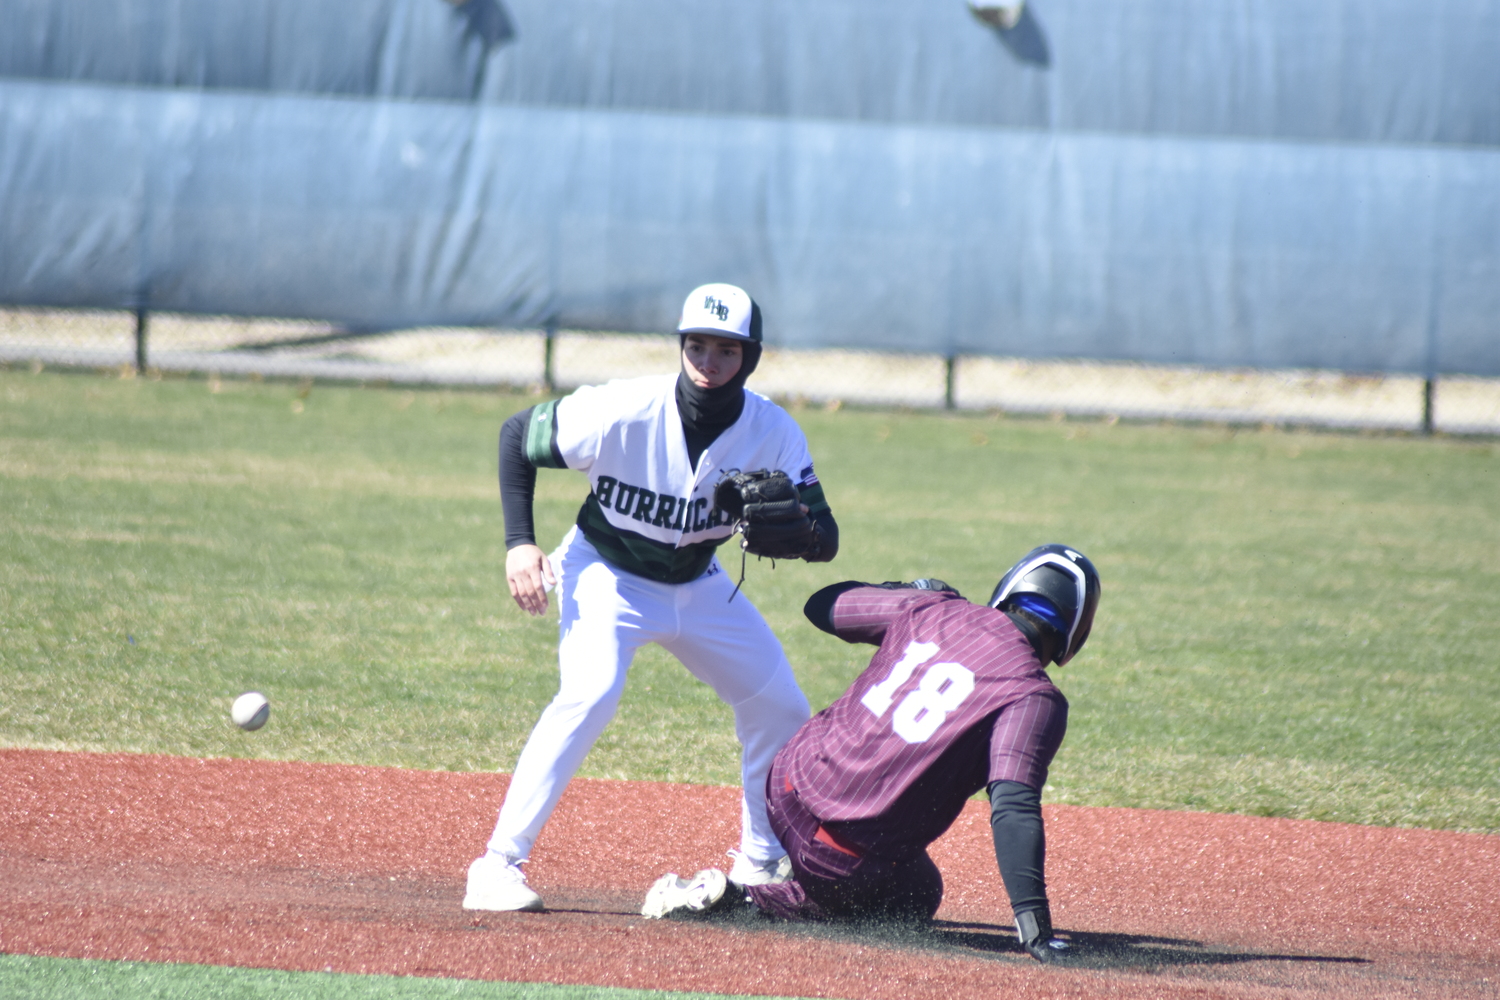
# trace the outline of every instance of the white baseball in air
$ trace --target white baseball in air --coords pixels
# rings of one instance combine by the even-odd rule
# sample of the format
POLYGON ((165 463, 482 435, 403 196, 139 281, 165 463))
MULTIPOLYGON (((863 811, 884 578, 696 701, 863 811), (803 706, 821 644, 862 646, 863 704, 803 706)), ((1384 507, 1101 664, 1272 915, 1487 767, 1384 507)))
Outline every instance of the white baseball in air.
POLYGON ((268 720, 270 708, 268 699, 260 692, 245 692, 235 699, 231 708, 231 718, 236 725, 245 730, 252 731, 261 728, 268 720))

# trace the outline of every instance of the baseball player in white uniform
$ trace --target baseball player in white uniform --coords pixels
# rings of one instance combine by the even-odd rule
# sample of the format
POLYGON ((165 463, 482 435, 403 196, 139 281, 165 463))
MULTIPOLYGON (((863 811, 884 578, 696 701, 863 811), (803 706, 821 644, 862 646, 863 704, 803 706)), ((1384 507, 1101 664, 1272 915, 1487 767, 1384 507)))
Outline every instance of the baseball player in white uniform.
POLYGON ((787 855, 770 826, 765 805, 765 778, 775 754, 809 717, 809 707, 776 636, 713 553, 732 533, 732 526, 713 501, 715 484, 729 470, 782 470, 796 483, 812 525, 804 560, 827 561, 837 552, 838 536, 802 431, 787 412, 743 384, 760 359, 760 310, 742 289, 713 283, 694 290, 685 302, 679 327, 683 369, 679 374, 614 381, 521 411, 506 422, 500 436, 500 476, 507 537, 507 581, 517 603, 532 615, 546 612, 548 590, 558 589, 560 686, 522 750, 486 852, 469 866, 464 909, 541 910, 544 905, 519 868, 572 776, 617 709, 633 654, 646 642, 658 642, 733 709, 742 750, 742 833, 732 875, 742 884, 763 884, 788 877, 787 855), (592 488, 573 527, 550 555, 536 545, 531 515, 536 468, 568 468, 586 472, 592 488))

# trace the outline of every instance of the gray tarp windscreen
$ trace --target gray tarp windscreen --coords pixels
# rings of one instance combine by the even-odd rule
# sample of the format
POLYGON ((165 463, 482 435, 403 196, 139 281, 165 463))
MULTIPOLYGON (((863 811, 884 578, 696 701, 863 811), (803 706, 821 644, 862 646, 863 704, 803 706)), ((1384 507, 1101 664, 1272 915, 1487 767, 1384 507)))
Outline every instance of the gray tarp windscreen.
POLYGON ((317 0, 0 2, 0 301, 312 317, 368 328, 431 324, 542 324, 609 329, 669 329, 685 289, 706 279, 741 282, 765 305, 770 340, 786 344, 1249 365, 1500 374, 1500 2, 1348 3, 1033 0, 1019 29, 1003 36, 972 19, 962 3, 535 0, 388 0, 356 5, 317 0))

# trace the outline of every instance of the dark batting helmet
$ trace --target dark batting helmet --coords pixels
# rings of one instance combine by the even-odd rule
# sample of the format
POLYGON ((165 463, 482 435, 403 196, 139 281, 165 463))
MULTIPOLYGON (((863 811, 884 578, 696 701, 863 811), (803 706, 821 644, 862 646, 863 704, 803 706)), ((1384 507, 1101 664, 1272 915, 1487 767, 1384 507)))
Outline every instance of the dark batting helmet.
POLYGON ((1058 611, 1067 631, 1058 637, 1064 640, 1055 661, 1059 666, 1067 663, 1082 647, 1089 636, 1102 588, 1099 576, 1089 559, 1073 549, 1061 544, 1047 544, 1034 549, 1014 565, 1000 580, 989 602, 990 607, 1003 610, 1020 595, 1032 594, 1047 598, 1058 611))

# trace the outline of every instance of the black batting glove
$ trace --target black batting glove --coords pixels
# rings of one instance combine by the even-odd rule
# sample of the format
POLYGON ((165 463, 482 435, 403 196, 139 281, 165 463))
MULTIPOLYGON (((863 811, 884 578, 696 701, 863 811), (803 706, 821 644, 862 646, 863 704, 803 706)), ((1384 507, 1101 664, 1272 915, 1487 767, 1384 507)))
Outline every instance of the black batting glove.
POLYGON ((951 593, 957 596, 962 596, 955 588, 940 579, 932 578, 922 578, 911 582, 889 581, 877 585, 884 589, 912 589, 939 592, 938 591, 951 593))

